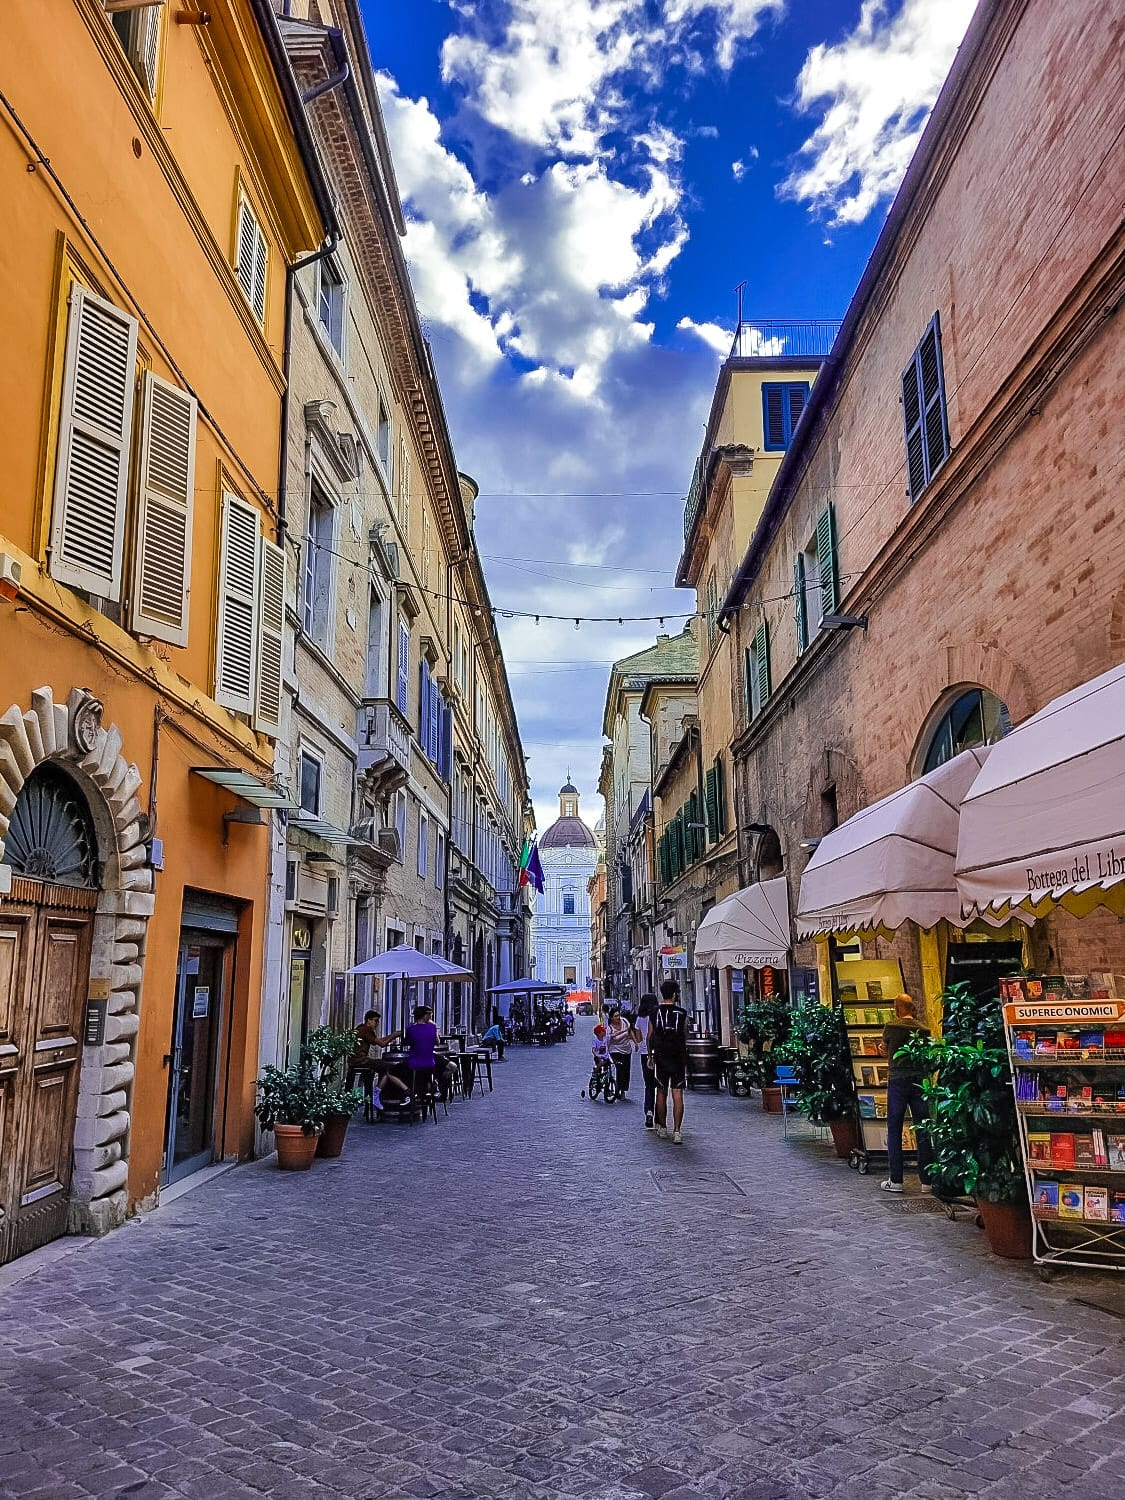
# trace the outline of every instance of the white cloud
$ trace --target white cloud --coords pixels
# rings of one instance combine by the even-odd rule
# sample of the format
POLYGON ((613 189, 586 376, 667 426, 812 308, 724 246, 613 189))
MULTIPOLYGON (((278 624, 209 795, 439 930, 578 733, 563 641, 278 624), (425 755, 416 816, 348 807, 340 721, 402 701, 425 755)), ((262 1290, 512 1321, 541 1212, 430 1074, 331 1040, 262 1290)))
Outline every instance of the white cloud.
POLYGON ((797 81, 796 105, 805 113, 823 112, 820 122, 799 151, 803 161, 781 184, 781 195, 806 202, 833 224, 858 223, 896 191, 973 12, 976 0, 907 0, 893 13, 887 0, 864 0, 857 27, 836 45, 820 44, 810 49, 797 81))
POLYGON ((709 16, 714 22, 717 33, 717 61, 722 68, 730 69, 734 62, 739 44, 750 39, 758 30, 764 16, 770 12, 780 13, 784 8, 785 0, 666 0, 665 9, 668 21, 674 26, 695 18, 709 16))
POLYGON ((745 163, 741 160, 735 160, 731 166, 732 176, 736 182, 741 182, 745 174, 746 168, 745 163))
POLYGON ((680 318, 676 326, 678 330, 686 332, 701 340, 725 360, 730 352, 733 336, 731 331, 713 322, 697 322, 689 317, 685 316, 680 318))

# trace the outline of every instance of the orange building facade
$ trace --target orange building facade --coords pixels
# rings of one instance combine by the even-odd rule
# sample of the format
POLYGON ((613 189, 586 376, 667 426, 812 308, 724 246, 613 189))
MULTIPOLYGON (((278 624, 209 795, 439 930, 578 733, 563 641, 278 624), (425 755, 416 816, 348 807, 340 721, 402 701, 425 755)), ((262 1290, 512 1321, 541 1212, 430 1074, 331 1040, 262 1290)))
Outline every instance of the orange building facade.
POLYGON ((267 0, 209 0, 206 15, 194 5, 128 7, 78 0, 53 5, 49 30, 34 0, 6 6, 0 110, 0 174, 8 216, 0 251, 6 298, 0 389, 5 458, 0 518, 0 1262, 72 1229, 106 1230, 183 1173, 250 1149, 269 853, 266 823, 289 799, 270 782, 280 705, 285 558, 276 543, 288 269, 323 242, 333 217, 267 0))

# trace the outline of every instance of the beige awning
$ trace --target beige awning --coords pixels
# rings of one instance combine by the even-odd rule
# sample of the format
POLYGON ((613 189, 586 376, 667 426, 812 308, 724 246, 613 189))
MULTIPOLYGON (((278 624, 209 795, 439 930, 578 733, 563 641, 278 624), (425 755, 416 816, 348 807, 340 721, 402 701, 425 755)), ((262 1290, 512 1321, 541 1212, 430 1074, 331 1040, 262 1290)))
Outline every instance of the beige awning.
POLYGON ((695 938, 694 965, 698 968, 786 968, 791 942, 787 880, 782 877, 753 885, 729 896, 709 910, 700 925, 695 938))
POLYGON ((961 923, 961 899, 954 876, 960 805, 990 753, 988 746, 970 749, 849 818, 821 840, 802 877, 796 923, 798 935, 803 938, 840 932, 892 931, 908 920, 928 930, 941 919, 961 923))
POLYGON ((1125 910, 1125 668, 1124 664, 1052 701, 993 748, 992 754, 964 800, 957 847, 956 878, 966 909, 1042 915, 1056 903, 1081 916, 1100 904, 1125 910))

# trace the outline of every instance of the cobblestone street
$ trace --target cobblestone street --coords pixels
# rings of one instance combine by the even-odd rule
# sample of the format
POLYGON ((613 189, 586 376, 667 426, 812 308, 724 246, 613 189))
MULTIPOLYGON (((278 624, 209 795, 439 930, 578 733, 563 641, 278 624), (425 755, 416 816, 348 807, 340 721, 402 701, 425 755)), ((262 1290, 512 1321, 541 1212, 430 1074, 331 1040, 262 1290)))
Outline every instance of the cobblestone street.
POLYGON ((350 1497, 439 1496, 459 1500, 673 1500, 842 1496, 1036 1496, 1120 1497, 1125 1466, 1125 1333, 1112 1286, 1076 1275, 1043 1286, 1028 1268, 991 1259, 975 1226, 881 1198, 875 1174, 863 1180, 811 1140, 782 1141, 781 1121, 742 1101, 689 1095, 684 1147, 645 1134, 638 1102, 608 1107, 581 1099, 589 1054, 584 1030, 564 1048, 511 1050, 492 1096, 454 1104, 437 1126, 353 1128, 343 1159, 284 1177, 269 1162, 233 1170, 150 1216, 23 1277, 0 1294, 0 1493, 14 1497, 350 1497))

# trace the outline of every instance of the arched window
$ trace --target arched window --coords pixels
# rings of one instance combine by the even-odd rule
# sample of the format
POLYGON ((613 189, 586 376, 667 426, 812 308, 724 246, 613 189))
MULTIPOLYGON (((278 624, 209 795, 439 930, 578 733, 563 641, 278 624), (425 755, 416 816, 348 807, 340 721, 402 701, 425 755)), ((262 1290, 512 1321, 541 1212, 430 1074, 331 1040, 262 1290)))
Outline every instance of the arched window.
POLYGON ((960 693, 941 716, 932 730, 921 767, 923 774, 945 763, 964 750, 976 746, 993 744, 1011 731, 1011 723, 1007 705, 986 689, 973 688, 960 693))
POLYGON ((68 775, 51 762, 40 764, 25 781, 12 811, 5 847, 5 858, 16 874, 55 884, 84 888, 98 887, 99 879, 96 839, 92 820, 82 793, 68 775))
POLYGON ((775 830, 771 827, 764 830, 759 839, 756 861, 757 881, 765 881, 784 874, 784 862, 779 837, 775 830))

